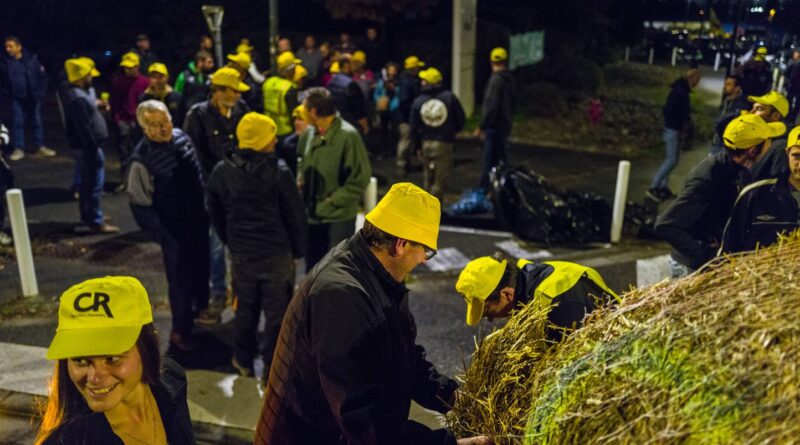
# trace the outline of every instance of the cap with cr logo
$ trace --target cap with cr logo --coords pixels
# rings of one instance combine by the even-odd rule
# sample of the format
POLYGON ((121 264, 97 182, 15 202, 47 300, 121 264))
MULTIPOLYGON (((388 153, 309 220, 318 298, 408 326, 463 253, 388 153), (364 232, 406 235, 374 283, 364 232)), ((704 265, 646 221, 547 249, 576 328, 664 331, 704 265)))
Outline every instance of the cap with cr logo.
POLYGON ((54 338, 47 352, 47 359, 54 360, 75 357, 99 356, 119 354, 128 350, 136 343, 143 325, 153 322, 151 305, 146 291, 137 278, 122 276, 109 276, 102 278, 91 279, 75 285, 63 293, 60 299, 58 327, 54 338))

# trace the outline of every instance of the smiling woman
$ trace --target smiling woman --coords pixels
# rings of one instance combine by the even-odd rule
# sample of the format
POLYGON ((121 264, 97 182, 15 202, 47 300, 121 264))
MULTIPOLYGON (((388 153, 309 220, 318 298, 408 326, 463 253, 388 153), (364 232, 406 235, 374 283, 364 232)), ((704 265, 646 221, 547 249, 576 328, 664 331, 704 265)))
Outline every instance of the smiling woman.
POLYGON ((152 314, 147 293, 139 281, 131 277, 107 277, 85 281, 72 287, 60 297, 59 326, 47 354, 48 359, 56 359, 54 374, 50 383, 50 395, 41 408, 42 424, 35 444, 101 443, 106 444, 195 444, 186 399, 186 379, 183 371, 173 360, 161 359, 158 348, 158 337, 152 321, 152 314))

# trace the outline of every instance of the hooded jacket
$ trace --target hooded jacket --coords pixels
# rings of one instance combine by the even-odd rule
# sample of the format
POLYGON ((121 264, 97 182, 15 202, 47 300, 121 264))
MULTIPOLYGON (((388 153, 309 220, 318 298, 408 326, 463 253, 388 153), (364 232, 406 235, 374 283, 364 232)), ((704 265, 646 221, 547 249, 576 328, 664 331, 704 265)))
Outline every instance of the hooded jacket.
POLYGON ((483 114, 480 126, 481 130, 493 129, 507 135, 511 133, 513 113, 516 103, 516 93, 515 82, 512 73, 508 70, 500 70, 502 71, 493 72, 485 89, 482 109, 483 114))
POLYGON ((218 163, 212 173, 208 183, 207 204, 212 222, 221 239, 228 247, 234 256, 250 258, 261 258, 289 254, 296 258, 304 257, 307 245, 307 226, 305 210, 302 199, 297 189, 294 177, 286 164, 273 153, 260 153, 254 150, 244 149, 232 153, 230 157, 218 163))
POLYGON ((465 121, 465 114, 460 102, 454 94, 440 86, 423 87, 422 93, 415 100, 412 106, 410 123, 412 137, 419 140, 434 140, 454 143, 456 134, 463 128, 465 121), (446 117, 434 116, 434 119, 422 115, 423 107, 431 107, 431 111, 440 113, 443 108, 446 117), (439 101, 437 103, 430 101, 439 101))
POLYGON ((665 128, 676 130, 681 130, 691 117, 690 115, 691 111, 690 98, 691 89, 687 80, 683 77, 678 79, 671 85, 671 89, 666 102, 662 110, 665 128))
POLYGON ((147 100, 157 100, 165 104, 169 111, 172 121, 174 127, 178 128, 182 127, 185 111, 183 107, 183 100, 181 94, 175 91, 168 84, 163 94, 158 94, 151 85, 144 92, 138 99, 138 104, 147 100))

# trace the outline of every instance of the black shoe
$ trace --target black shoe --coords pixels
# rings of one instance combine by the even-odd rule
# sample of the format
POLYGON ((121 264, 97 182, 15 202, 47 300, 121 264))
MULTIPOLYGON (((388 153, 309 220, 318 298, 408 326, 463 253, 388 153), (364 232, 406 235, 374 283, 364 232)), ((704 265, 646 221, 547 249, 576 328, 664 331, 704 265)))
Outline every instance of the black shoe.
POLYGON ((646 195, 647 197, 656 202, 662 202, 663 199, 661 194, 661 190, 653 188, 651 188, 647 190, 646 195))
POLYGON ((170 335, 169 344, 184 352, 190 352, 196 350, 198 347, 198 345, 194 339, 190 335, 186 334, 179 334, 178 332, 172 331, 170 335))

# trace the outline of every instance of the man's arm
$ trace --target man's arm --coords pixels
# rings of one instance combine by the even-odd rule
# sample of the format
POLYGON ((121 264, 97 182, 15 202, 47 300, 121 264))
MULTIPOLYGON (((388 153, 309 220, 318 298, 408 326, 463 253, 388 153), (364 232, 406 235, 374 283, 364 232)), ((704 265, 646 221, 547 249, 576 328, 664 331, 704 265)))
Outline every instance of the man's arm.
POLYGON ((222 177, 222 164, 218 164, 211 173, 208 184, 208 189, 206 195, 206 205, 210 220, 217 234, 222 242, 227 245, 227 221, 223 195, 224 181, 222 177))
POLYGON ((139 162, 135 161, 129 166, 126 190, 129 196, 129 202, 132 213, 136 222, 139 227, 149 233, 157 242, 161 243, 171 237, 166 228, 162 223, 159 216, 152 206, 153 202, 153 198, 154 186, 147 168, 139 162))
POLYGON ((425 348, 419 345, 415 345, 416 363, 414 389, 413 399, 422 406, 428 409, 434 410, 443 414, 449 412, 452 408, 454 401, 455 393, 458 388, 458 383, 454 380, 444 375, 440 374, 432 363, 427 360, 425 348))
POLYGON ((481 130, 485 130, 493 125, 497 118, 497 115, 500 111, 500 97, 499 93, 500 83, 503 80, 498 76, 491 76, 489 85, 484 102, 483 116, 479 127, 481 130))
MULTIPOLYGON (((710 180, 690 177, 679 197, 669 206, 665 212, 658 217, 655 227, 656 233, 682 254, 692 258, 712 258, 717 249, 703 241, 694 238, 687 231, 705 212, 709 205, 709 199, 713 199, 708 192, 711 188, 710 180)), ((689 265, 694 268, 700 267, 702 264, 689 265)))
POLYGON ((353 201, 360 202, 363 193, 370 180, 371 172, 371 168, 366 150, 361 139, 356 133, 348 135, 343 152, 343 166, 345 170, 345 182, 326 198, 334 207, 344 207, 353 201))

